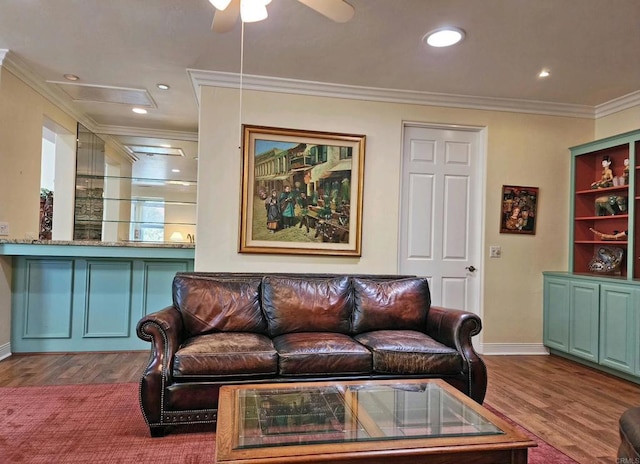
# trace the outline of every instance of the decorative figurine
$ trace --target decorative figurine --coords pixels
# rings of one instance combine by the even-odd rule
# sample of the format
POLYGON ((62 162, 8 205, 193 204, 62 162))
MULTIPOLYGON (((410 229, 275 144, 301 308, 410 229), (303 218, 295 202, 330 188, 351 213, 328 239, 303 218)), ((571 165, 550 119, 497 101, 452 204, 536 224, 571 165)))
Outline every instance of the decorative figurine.
POLYGON ((624 249, 617 247, 600 246, 597 250, 588 265, 588 270, 595 273, 619 275, 621 273, 621 269, 620 269, 624 254, 624 249))
POLYGON ((627 212, 627 197, 615 195, 606 195, 595 198, 595 216, 601 216, 623 214, 627 212))
POLYGON ((612 162, 608 156, 604 156, 602 161, 602 165, 603 169, 601 179, 592 183, 590 188, 594 189, 605 188, 613 186, 613 173, 611 167, 612 162))
POLYGON ((623 185, 628 185, 629 183, 629 160, 628 158, 624 160, 623 179, 623 185))
POLYGON ((588 229, 593 232, 598 238, 604 241, 607 240, 627 240, 628 230, 622 231, 620 232, 616 231, 612 234, 603 233, 592 228, 588 229))

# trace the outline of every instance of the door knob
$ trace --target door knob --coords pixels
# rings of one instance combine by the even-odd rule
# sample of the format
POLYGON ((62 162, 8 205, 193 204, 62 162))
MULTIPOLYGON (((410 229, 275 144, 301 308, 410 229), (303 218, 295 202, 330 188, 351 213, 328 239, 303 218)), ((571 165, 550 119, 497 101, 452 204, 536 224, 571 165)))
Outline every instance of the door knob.
POLYGON ((465 269, 471 272, 477 271, 476 270, 476 269, 472 264, 471 266, 465 267, 465 269))

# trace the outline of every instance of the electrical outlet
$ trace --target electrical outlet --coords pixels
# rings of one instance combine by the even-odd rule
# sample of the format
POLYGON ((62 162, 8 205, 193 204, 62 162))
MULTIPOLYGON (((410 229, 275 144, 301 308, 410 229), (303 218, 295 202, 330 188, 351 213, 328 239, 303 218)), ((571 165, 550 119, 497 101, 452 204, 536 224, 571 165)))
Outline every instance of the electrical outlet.
POLYGON ((501 256, 501 247, 499 246, 490 246, 490 257, 493 258, 500 258, 501 256))
POLYGON ((0 236, 8 236, 9 234, 9 223, 7 222, 0 222, 0 236))

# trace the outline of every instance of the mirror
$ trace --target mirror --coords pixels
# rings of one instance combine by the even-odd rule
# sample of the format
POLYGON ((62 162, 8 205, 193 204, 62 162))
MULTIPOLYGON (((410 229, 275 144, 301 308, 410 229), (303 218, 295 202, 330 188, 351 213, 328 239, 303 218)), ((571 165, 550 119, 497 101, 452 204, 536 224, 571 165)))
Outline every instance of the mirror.
POLYGON ((85 240, 113 242, 195 243, 197 172, 197 142, 148 137, 96 135, 80 124, 78 130, 75 191, 74 240, 85 240))

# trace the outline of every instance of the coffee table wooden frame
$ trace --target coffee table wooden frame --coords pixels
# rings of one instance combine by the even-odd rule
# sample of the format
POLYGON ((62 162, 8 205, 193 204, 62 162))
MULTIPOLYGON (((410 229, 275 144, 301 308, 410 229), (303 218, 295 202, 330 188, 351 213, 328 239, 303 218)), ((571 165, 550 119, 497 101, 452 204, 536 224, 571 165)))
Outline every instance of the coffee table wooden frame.
POLYGON ((349 464, 357 463, 378 464, 408 464, 428 462, 432 464, 457 463, 490 464, 527 464, 528 448, 538 446, 529 437, 442 380, 436 379, 412 380, 394 380, 260 384, 220 387, 216 440, 216 464, 271 464, 314 463, 349 464), (438 438, 418 438, 375 441, 275 446, 237 449, 237 432, 239 428, 237 410, 239 390, 283 389, 300 387, 322 387, 340 385, 370 385, 421 384, 434 383, 501 429, 505 433, 498 435, 446 437, 438 438))

